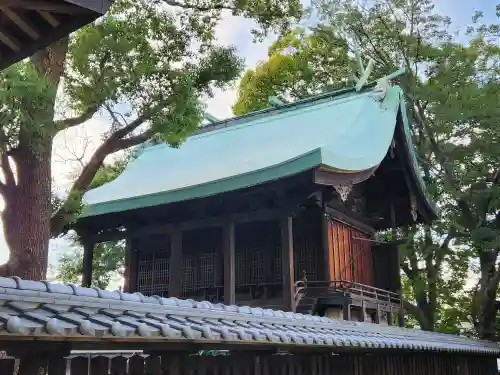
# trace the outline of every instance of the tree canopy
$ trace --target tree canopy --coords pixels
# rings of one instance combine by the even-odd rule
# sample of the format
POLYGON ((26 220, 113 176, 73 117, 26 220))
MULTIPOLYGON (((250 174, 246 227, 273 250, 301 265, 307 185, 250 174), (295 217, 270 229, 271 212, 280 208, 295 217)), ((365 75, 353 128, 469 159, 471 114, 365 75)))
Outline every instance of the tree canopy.
MULTIPOLYGON (((92 285, 102 289, 106 289, 114 278, 123 278, 124 270, 125 246, 122 242, 117 243, 107 242, 97 244, 93 250, 93 260, 92 264, 93 268, 92 285)), ((83 251, 78 241, 75 241, 75 246, 68 252, 62 254, 58 261, 56 272, 56 277, 59 282, 70 283, 81 284, 83 272, 83 251)))
POLYGON ((405 91, 416 149, 428 190, 441 208, 440 218, 431 226, 420 226, 399 231, 399 235, 407 240, 401 248, 401 264, 408 299, 406 307, 423 329, 456 332, 468 324, 473 326, 477 335, 484 338, 495 338, 495 303, 500 277, 498 257, 500 251, 499 170, 500 160, 498 116, 500 87, 498 81, 500 51, 496 41, 499 25, 481 25, 481 14, 473 14, 474 25, 467 30, 467 44, 455 42, 455 35, 450 32, 451 21, 448 17, 436 14, 431 0, 413 0, 409 2, 387 0, 370 3, 345 0, 316 0, 313 4, 321 23, 312 29, 295 31, 282 37, 269 51, 268 59, 246 73, 240 85, 234 112, 240 114, 266 107, 269 94, 295 99, 344 85, 354 46, 358 47, 364 57, 375 62, 374 79, 403 67, 407 72, 400 84, 405 91), (465 283, 472 270, 478 279, 472 288, 465 283), (332 43, 317 43, 326 39, 332 43))
POLYGON ((236 56, 234 48, 216 44, 214 29, 224 12, 249 17, 257 22, 256 35, 272 30, 282 30, 302 16, 299 0, 275 1, 204 1, 117 0, 106 16, 66 38, 38 52, 28 60, 15 65, 0 74, 4 89, 0 95, 2 130, 0 134, 1 167, 3 176, 0 187, 5 206, 2 216, 6 241, 10 249, 10 259, 0 270, 0 275, 13 275, 33 279, 43 279, 46 273, 49 238, 65 232, 78 211, 83 193, 88 190, 107 156, 151 140, 161 140, 176 146, 200 124, 205 109, 199 100, 205 95, 211 95, 214 87, 225 88, 239 75, 243 66, 242 60, 236 56), (97 114, 105 114, 110 120, 109 129, 102 129, 105 133, 102 142, 89 159, 75 180, 66 199, 51 200, 51 156, 54 137, 69 128, 80 126, 97 114), (126 114, 119 108, 131 108, 126 114), (51 203, 57 208, 53 213, 51 203))

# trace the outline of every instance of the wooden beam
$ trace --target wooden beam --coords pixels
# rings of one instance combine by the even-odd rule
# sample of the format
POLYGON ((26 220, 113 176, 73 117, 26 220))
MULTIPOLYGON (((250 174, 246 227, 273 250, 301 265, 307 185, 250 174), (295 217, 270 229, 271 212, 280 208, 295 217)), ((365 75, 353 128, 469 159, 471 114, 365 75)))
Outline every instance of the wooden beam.
POLYGON ((30 10, 43 11, 66 14, 82 14, 91 12, 87 9, 72 4, 64 3, 57 3, 48 1, 40 0, 0 0, 0 8, 10 7, 11 8, 30 10))
POLYGON ((347 181, 352 184, 357 184, 366 180, 371 177, 378 166, 363 171, 352 173, 343 173, 326 170, 320 167, 314 170, 313 177, 313 182, 319 185, 334 186, 339 185, 347 181))
POLYGON ((170 232, 170 248, 169 275, 169 282, 168 291, 169 297, 178 297, 178 298, 182 296, 182 232, 180 228, 176 228, 170 232))
MULTIPOLYGON (((220 217, 210 217, 172 224, 158 224, 136 229, 132 228, 126 232, 120 231, 108 231, 94 235, 94 239, 98 242, 103 242, 113 240, 123 239, 125 236, 140 237, 147 235, 162 234, 169 233, 177 228, 183 231, 206 227, 223 227, 226 220, 220 217)), ((291 206, 287 208, 256 210, 254 211, 230 215, 228 219, 238 224, 249 222, 274 220, 278 219, 284 215, 292 215, 297 207, 291 206)))
POLYGON ((131 238, 126 238, 125 259, 124 292, 133 293, 137 291, 137 271, 138 261, 137 252, 134 246, 135 240, 131 238))
POLYGON ((283 298, 283 307, 285 311, 295 311, 294 284, 294 266, 293 259, 294 261, 293 244, 293 219, 291 216, 287 216, 281 219, 281 239, 282 261, 283 298))
POLYGON ((323 251, 324 273, 324 280, 328 280, 328 281, 333 279, 332 271, 332 263, 331 258, 333 258, 333 250, 330 246, 330 240, 329 221, 327 216, 322 212, 321 223, 322 247, 323 251))
POLYGON ((36 40, 40 37, 40 33, 28 22, 22 18, 14 11, 7 7, 3 7, 5 8, 2 8, 2 12, 13 22, 22 30, 27 34, 33 39, 36 40))
POLYGON ((104 14, 108 9, 111 5, 113 3, 109 0, 64 0, 68 3, 71 3, 84 8, 92 10, 99 13, 104 14))
POLYGON ((51 26, 55 28, 59 26, 60 24, 60 23, 56 18, 54 15, 49 12, 45 11, 38 11, 38 12, 42 18, 44 18, 51 26))
POLYGON ((15 52, 20 52, 21 48, 19 41, 16 38, 9 34, 5 31, 0 31, 0 41, 2 42, 15 52))
POLYGON ((233 221, 227 221, 224 226, 223 230, 224 272, 224 303, 228 305, 235 305, 235 283, 236 285, 235 276, 235 226, 233 221))
POLYGON ((332 207, 326 206, 325 208, 325 212, 334 219, 344 224, 352 227, 368 235, 372 236, 376 232, 373 228, 357 219, 352 217, 348 214, 332 207))
POLYGON ((93 264, 93 257, 94 243, 91 239, 87 238, 83 238, 83 245, 84 249, 83 260, 83 264, 82 287, 91 287, 92 282, 93 264))

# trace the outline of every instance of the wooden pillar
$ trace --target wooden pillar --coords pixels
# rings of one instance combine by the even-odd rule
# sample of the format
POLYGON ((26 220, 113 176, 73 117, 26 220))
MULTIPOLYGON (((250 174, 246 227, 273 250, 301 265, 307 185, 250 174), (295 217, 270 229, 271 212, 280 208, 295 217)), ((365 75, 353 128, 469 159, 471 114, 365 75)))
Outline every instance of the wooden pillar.
POLYGON ((380 305, 377 301, 376 305, 375 322, 376 324, 380 324, 381 318, 380 320, 381 316, 380 305))
POLYGON ((229 305, 234 305, 236 301, 235 300, 235 283, 236 285, 235 276, 235 226, 233 221, 229 221, 224 224, 223 233, 223 241, 224 263, 224 304, 229 305))
MULTIPOLYGON (((402 287, 400 283, 398 292, 400 301, 399 307, 398 318, 398 326, 404 327, 404 314, 405 316, 404 309, 404 297, 402 287)), ((390 202, 390 207, 391 233, 392 241, 396 241, 397 237, 397 230, 396 217, 394 203, 390 202)), ((396 251, 400 252, 399 249, 396 245, 396 251)), ((398 271, 399 273, 399 268, 398 271)))
POLYGON ((330 237, 329 228, 329 220, 326 214, 324 206, 321 215, 322 248, 323 252, 323 263, 324 281, 332 281, 333 277, 331 273, 331 260, 332 256, 331 255, 330 242, 329 235, 330 237))
POLYGON ((137 291, 138 264, 138 255, 137 250, 134 245, 135 245, 135 240, 132 238, 126 238, 125 259, 125 275, 124 292, 133 293, 137 291))
POLYGON ((171 249, 170 261, 169 268, 170 266, 169 287, 169 297, 176 297, 178 298, 182 296, 182 231, 177 227, 172 230, 170 237, 171 249))
POLYGON ((392 305, 389 304, 389 312, 387 314, 387 324, 390 326, 394 325, 393 324, 394 318, 393 314, 392 305))
POLYGON ((281 238, 282 260, 282 269, 283 291, 283 306, 285 311, 295 311, 295 300, 294 296, 295 292, 294 279, 294 266, 293 262, 294 258, 293 247, 293 218, 289 216, 281 219, 281 238))
POLYGON ((404 298, 402 288, 399 290, 400 306, 398 314, 398 326, 400 327, 404 327, 405 325, 404 319, 405 315, 404 304, 404 298))
POLYGON ((94 241, 89 238, 83 237, 82 240, 84 249, 83 260, 83 264, 82 287, 91 287, 92 280, 93 264, 93 259, 94 241))
POLYGON ((343 305, 343 320, 350 321, 351 321, 352 317, 351 316, 351 305, 350 303, 346 301, 343 305))
MULTIPOLYGON (((220 287, 224 288, 225 257, 224 239, 224 231, 221 227, 222 234, 221 235, 221 241, 220 245, 216 250, 216 254, 215 281, 216 287, 220 287)), ((222 289, 222 298, 224 293, 222 289)))

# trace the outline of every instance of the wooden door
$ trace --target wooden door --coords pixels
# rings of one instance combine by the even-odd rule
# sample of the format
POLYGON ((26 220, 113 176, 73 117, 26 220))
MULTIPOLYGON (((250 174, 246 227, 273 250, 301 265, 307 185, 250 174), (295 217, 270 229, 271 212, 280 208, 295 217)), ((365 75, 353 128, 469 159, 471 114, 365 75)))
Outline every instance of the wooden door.
POLYGON ((330 280, 340 280, 356 282, 362 284, 373 286, 373 268, 371 248, 371 244, 368 240, 369 236, 363 232, 346 224, 333 220, 329 220, 328 225, 328 256, 330 280))

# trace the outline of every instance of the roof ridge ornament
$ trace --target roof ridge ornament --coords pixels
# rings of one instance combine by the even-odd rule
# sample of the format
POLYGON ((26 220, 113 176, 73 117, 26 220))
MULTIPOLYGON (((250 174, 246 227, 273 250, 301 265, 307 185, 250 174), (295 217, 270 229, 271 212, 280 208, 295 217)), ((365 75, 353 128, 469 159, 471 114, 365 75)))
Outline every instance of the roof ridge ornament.
POLYGON ((405 70, 406 69, 402 68, 390 74, 380 78, 377 81, 377 83, 373 92, 374 96, 374 99, 378 101, 382 101, 385 97, 387 94, 387 92, 392 85, 391 80, 396 78, 404 74, 405 74, 405 70))
MULTIPOLYGON (((366 68, 365 67, 362 60, 361 50, 356 43, 353 48, 357 64, 358 73, 359 77, 355 75, 352 76, 352 78, 355 82, 355 90, 359 91, 367 84, 371 74, 373 72, 375 61, 371 58, 369 59, 366 68)), ((375 88, 375 99, 380 101, 384 99, 386 95, 387 91, 391 85, 390 81, 395 78, 399 77, 405 73, 405 69, 402 68, 398 70, 377 80, 377 84, 375 88)))
POLYGON ((359 77, 355 75, 352 77, 356 84, 355 87, 356 91, 360 91, 363 87, 368 81, 369 77, 373 70, 374 64, 374 59, 370 58, 366 67, 364 67, 361 56, 361 52, 360 48, 356 45, 354 45, 354 53, 356 58, 359 77))

